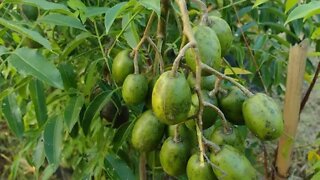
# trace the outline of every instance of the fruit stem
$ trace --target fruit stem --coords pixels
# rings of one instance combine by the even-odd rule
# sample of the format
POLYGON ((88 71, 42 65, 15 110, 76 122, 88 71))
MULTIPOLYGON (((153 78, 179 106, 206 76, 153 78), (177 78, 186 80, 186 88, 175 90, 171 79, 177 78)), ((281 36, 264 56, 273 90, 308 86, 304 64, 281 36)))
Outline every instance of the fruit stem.
POLYGON ((219 91, 222 80, 221 78, 217 78, 215 82, 215 85, 213 90, 209 92, 209 96, 212 97, 214 97, 217 93, 219 91))
POLYGON ((223 125, 225 130, 224 132, 226 133, 230 131, 231 128, 228 122, 225 117, 223 112, 216 106, 208 102, 204 102, 203 104, 205 105, 203 106, 207 106, 215 110, 221 118, 222 120, 223 125))
POLYGON ((205 145, 207 145, 214 149, 215 154, 216 153, 220 151, 221 149, 218 145, 207 139, 203 136, 202 135, 202 139, 205 145))
MULTIPOLYGON (((157 59, 157 63, 156 61, 155 64, 158 64, 159 61, 160 67, 160 72, 163 73, 164 71, 164 64, 160 50, 161 52, 161 50, 157 48, 159 47, 162 48, 162 45, 158 44, 158 46, 156 45, 150 37, 147 37, 147 39, 150 45, 152 46, 156 53, 156 58, 154 59, 157 59)), ((162 41, 157 41, 160 42, 162 43, 162 41)))
POLYGON ((175 126, 174 133, 174 139, 173 137, 174 142, 180 142, 179 132, 179 128, 180 124, 178 124, 175 126))
POLYGON ((209 72, 215 75, 216 76, 218 77, 216 78, 224 79, 229 81, 240 89, 245 95, 249 97, 254 95, 253 94, 252 92, 251 92, 246 88, 239 83, 234 80, 234 79, 223 74, 214 69, 207 65, 203 63, 201 63, 201 67, 203 71, 209 72))
POLYGON ((146 156, 145 152, 141 152, 140 156, 139 169, 139 174, 140 178, 138 179, 142 180, 146 180, 147 179, 146 174, 146 166, 145 168, 146 160, 146 156))
POLYGON ((131 56, 134 56, 134 60, 133 58, 134 64, 134 74, 139 74, 138 56, 138 51, 144 42, 149 36, 149 31, 151 27, 153 20, 155 16, 155 15, 154 11, 153 11, 150 16, 148 22, 144 31, 143 36, 140 41, 137 45, 133 50, 131 53, 131 56))
POLYGON ((172 70, 172 76, 175 76, 177 71, 178 70, 180 61, 185 54, 186 50, 194 46, 194 44, 190 42, 188 43, 181 49, 180 50, 178 54, 173 63, 172 70))

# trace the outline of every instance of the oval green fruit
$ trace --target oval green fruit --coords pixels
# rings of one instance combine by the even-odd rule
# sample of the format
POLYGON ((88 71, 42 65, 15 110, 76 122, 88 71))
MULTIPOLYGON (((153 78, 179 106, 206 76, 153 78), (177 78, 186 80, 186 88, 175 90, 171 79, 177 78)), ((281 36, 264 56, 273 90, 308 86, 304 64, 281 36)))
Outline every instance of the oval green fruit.
POLYGON ((151 110, 147 110, 142 114, 136 122, 132 130, 132 132, 131 141, 134 148, 142 152, 150 151, 156 148, 161 141, 162 137, 163 137, 165 125, 160 122, 155 116, 151 110))
POLYGON ((211 162, 221 169, 213 168, 213 170, 218 179, 229 180, 245 179, 246 180, 253 180, 257 179, 257 173, 256 171, 253 167, 248 159, 241 153, 236 149, 233 147, 228 145, 224 145, 219 152, 215 154, 213 153, 210 154, 210 158, 211 162))
POLYGON ((131 74, 127 76, 123 84, 122 89, 122 95, 124 100, 126 104, 131 105, 137 105, 144 102, 148 92, 148 82, 145 76, 144 76, 140 74, 131 74))
POLYGON ((228 94, 224 96, 222 95, 220 96, 219 94, 219 104, 221 109, 225 116, 227 120, 234 124, 238 125, 242 125, 244 124, 244 120, 242 110, 242 106, 243 102, 248 98, 245 95, 239 88, 233 86, 230 88, 228 88, 228 94))
POLYGON ((175 76, 172 75, 171 71, 167 71, 160 75, 159 79, 156 82, 152 94, 152 108, 155 114, 159 119, 162 122, 169 125, 177 124, 186 120, 190 109, 191 103, 191 92, 190 88, 186 79, 182 73, 177 72, 175 76))
POLYGON ((183 140, 190 145, 191 148, 197 146, 197 136, 195 131, 188 129, 184 123, 181 124, 171 125, 168 126, 168 136, 173 137, 175 136, 175 130, 178 125, 178 136, 180 140, 183 140))
POLYGON ((132 60, 129 56, 130 51, 128 50, 121 50, 116 56, 113 61, 112 68, 112 76, 114 80, 118 85, 122 85, 123 82, 128 75, 133 73, 134 72, 134 68, 133 59, 132 60))
MULTIPOLYGON (((221 48, 219 40, 215 32, 210 28, 206 26, 200 25, 193 28, 195 40, 196 39, 199 52, 201 61, 211 67, 215 69, 220 69, 222 61, 221 58, 221 48)), ((192 48, 190 48, 186 51, 185 56, 186 62, 191 69, 191 70, 195 72, 196 70, 196 61, 195 50, 192 48)))
POLYGON ((242 140, 237 128, 235 127, 233 127, 227 130, 222 126, 218 126, 218 127, 214 129, 211 135, 210 140, 214 143, 218 145, 222 145, 227 144, 232 146, 240 150, 243 150, 244 146, 244 141, 242 140))
POLYGON ((232 44, 233 39, 233 35, 230 27, 227 22, 223 19, 219 17, 215 16, 210 16, 208 17, 209 23, 209 27, 214 30, 219 40, 221 47, 221 55, 224 56, 228 51, 232 44))
MULTIPOLYGON (((211 75, 207 76, 202 76, 201 79, 201 88, 205 90, 209 90, 209 91, 214 89, 216 79, 215 75, 211 75)), ((189 73, 188 77, 187 79, 190 86, 190 87, 194 88, 196 83, 196 81, 195 77, 193 73, 189 73)))
POLYGON ((265 94, 261 93, 257 93, 249 98, 243 103, 242 110, 246 126, 247 126, 249 130, 255 134, 259 139, 264 140, 273 140, 281 136, 284 128, 282 114, 281 110, 276 102, 270 97, 265 94))
POLYGON ((172 137, 168 137, 163 144, 160 151, 160 162, 163 169, 166 173, 172 176, 176 176, 180 175, 184 173, 186 169, 186 165, 189 157, 189 148, 188 144, 184 141, 175 142, 172 137))
MULTIPOLYGON (((213 109, 210 107, 206 106, 203 111, 202 118, 203 125, 203 129, 207 129, 208 128, 214 124, 217 116, 217 112, 213 109)), ((189 112, 189 116, 195 116, 198 111, 199 102, 197 94, 196 93, 192 95, 192 104, 189 112)), ((209 95, 209 91, 205 90, 202 90, 202 94, 203 98, 204 101, 212 104, 216 106, 218 106, 218 102, 216 98, 211 98, 209 95)), ((186 123, 194 123, 194 121, 187 121, 186 123)), ((188 126, 192 126, 193 125, 189 124, 188 126)))
POLYGON ((187 176, 189 180, 213 180, 217 179, 217 178, 214 173, 210 164, 205 160, 205 162, 201 163, 199 158, 199 154, 193 154, 189 159, 187 165, 187 176))

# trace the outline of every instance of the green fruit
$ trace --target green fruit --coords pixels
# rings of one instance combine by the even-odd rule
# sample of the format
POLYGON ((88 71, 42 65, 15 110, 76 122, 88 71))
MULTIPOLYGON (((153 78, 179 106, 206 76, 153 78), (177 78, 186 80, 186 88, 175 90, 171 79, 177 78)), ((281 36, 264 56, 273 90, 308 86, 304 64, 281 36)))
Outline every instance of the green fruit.
POLYGON ((148 92, 148 82, 145 76, 144 76, 140 74, 131 74, 127 76, 123 84, 122 89, 122 95, 124 100, 126 104, 131 105, 137 105, 144 102, 148 92))
POLYGON ((160 143, 163 136, 164 132, 165 125, 160 122, 155 116, 151 110, 148 110, 143 113, 136 122, 133 128, 132 133, 131 141, 134 148, 142 152, 150 151, 156 148, 159 143, 160 143))
POLYGON ((189 159, 187 165, 187 175, 189 180, 213 180, 217 179, 217 178, 214 173, 210 164, 205 160, 205 162, 201 163, 199 158, 199 154, 193 154, 189 159))
POLYGON ((130 51, 128 50, 121 50, 116 56, 113 61, 112 68, 112 76, 114 80, 118 85, 122 85, 123 82, 130 73, 131 75, 134 71, 134 69, 133 58, 132 60, 129 56, 130 51))
POLYGON ((262 93, 258 93, 247 99, 243 104, 242 110, 246 126, 247 126, 249 130, 253 132, 259 139, 264 140, 272 140, 280 137, 283 131, 284 127, 282 115, 281 110, 277 104, 273 99, 262 93))
POLYGON ((231 146, 227 145, 224 145, 219 152, 215 154, 213 152, 210 156, 210 159, 212 163, 216 165, 219 168, 213 168, 213 170, 218 179, 229 180, 239 180, 237 179, 252 180, 257 179, 257 173, 255 169, 254 169, 248 159, 236 149, 231 146))
POLYGON ((150 169, 156 170, 157 168, 158 170, 160 169, 156 167, 161 167, 160 160, 160 151, 158 150, 153 150, 155 151, 151 151, 147 153, 147 158, 146 156, 147 162, 146 160, 148 167, 149 165, 150 169))
POLYGON ((152 109, 152 92, 156 82, 159 77, 160 76, 154 76, 150 81, 149 79, 148 88, 147 99, 146 104, 148 108, 152 109))
MULTIPOLYGON (((203 111, 202 118, 203 125, 203 129, 207 129, 208 128, 214 124, 217 116, 217 112, 213 109, 210 107, 206 106, 203 111)), ((189 112, 189 116, 193 116, 197 114, 198 110, 199 102, 197 94, 196 93, 192 95, 192 104, 189 112)), ((212 104, 216 106, 218 105, 218 102, 216 98, 211 98, 209 95, 209 91, 203 90, 202 89, 202 93, 203 99, 204 101, 212 104)), ((189 121, 185 123, 190 123, 195 121, 189 121)), ((190 126, 192 125, 190 124, 189 124, 190 126)))
POLYGON ((237 149, 242 150, 244 146, 237 128, 235 127, 231 128, 227 130, 222 126, 218 126, 220 127, 215 128, 211 135, 210 140, 214 143, 218 145, 222 145, 227 144, 237 148, 237 149))
MULTIPOLYGON (((199 52, 201 61, 209 66, 214 68, 215 69, 220 69, 221 63, 222 63, 221 56, 221 48, 219 40, 215 32, 210 28, 206 26, 201 25, 199 26, 198 26, 193 29, 195 38, 196 39, 199 52)), ((193 48, 190 48, 186 51, 185 56, 186 62, 191 69, 191 70, 195 72, 196 70, 196 60, 195 51, 193 48)))
POLYGON ((175 142, 172 137, 168 137, 165 141, 162 146, 160 152, 160 162, 163 169, 166 173, 172 176, 176 176, 180 175, 184 173, 186 169, 186 165, 189 157, 189 147, 187 143, 183 141, 175 142))
POLYGON ((159 79, 156 82, 152 94, 152 108, 155 114, 159 119, 163 123, 170 125, 181 123, 187 119, 191 104, 191 92, 190 88, 186 79, 182 73, 177 72, 175 76, 172 75, 171 71, 167 71, 160 75, 159 79))
POLYGON ((242 105, 243 103, 247 98, 242 91, 238 88, 233 86, 234 87, 229 88, 228 94, 219 98, 219 104, 221 109, 225 116, 227 120, 234 124, 238 125, 242 125, 244 124, 244 120, 242 110, 242 105))
MULTIPOLYGON (((202 76, 201 79, 201 88, 205 90, 213 90, 215 85, 215 81, 216 79, 215 75, 211 75, 207 76, 202 76)), ((194 88, 196 83, 196 80, 194 75, 192 74, 194 73, 189 73, 189 74, 187 79, 190 86, 190 87, 194 88)))
POLYGON ((233 39, 233 35, 229 25, 228 24, 225 20, 219 17, 215 16, 210 16, 208 17, 209 23, 209 27, 214 30, 219 40, 221 47, 221 55, 224 56, 228 51, 232 44, 233 39))
POLYGON ((21 6, 21 10, 23 15, 29 20, 35 21, 37 19, 38 15, 38 8, 34 6, 24 4, 22 5, 21 6))

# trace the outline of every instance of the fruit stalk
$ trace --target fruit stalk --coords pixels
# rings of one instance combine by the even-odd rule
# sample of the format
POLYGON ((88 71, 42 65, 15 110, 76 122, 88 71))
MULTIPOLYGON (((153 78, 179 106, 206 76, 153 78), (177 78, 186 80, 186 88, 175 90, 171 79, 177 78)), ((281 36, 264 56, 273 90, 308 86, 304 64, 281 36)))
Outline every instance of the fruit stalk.
POLYGON ((221 117, 224 128, 224 132, 227 133, 231 130, 231 128, 228 123, 228 122, 225 117, 223 112, 216 106, 210 103, 206 102, 202 103, 205 105, 203 106, 207 106, 213 109, 217 112, 220 117, 221 117))
MULTIPOLYGON (((199 101, 198 121, 197 126, 197 133, 200 152, 200 162, 203 163, 204 161, 205 150, 203 145, 202 136, 202 114, 204 106, 203 105, 203 98, 201 92, 201 65, 199 51, 197 47, 197 43, 194 36, 191 26, 188 14, 188 12, 185 0, 177 0, 177 3, 181 12, 181 17, 183 24, 183 32, 187 37, 189 41, 189 43, 180 50, 185 50, 188 48, 184 48, 192 45, 195 51, 196 59, 196 85, 195 89, 197 93, 199 101)), ((175 67, 177 70, 179 63, 178 61, 175 67)))
POLYGON ((209 72, 213 74, 218 78, 227 80, 236 86, 247 96, 249 97, 254 95, 253 94, 252 92, 251 92, 246 88, 239 83, 234 80, 234 79, 223 74, 214 69, 207 65, 203 63, 201 63, 201 66, 202 70, 209 72))
POLYGON ((145 180, 147 179, 146 174, 146 166, 145 168, 146 160, 146 156, 145 152, 142 152, 140 155, 139 170, 140 177, 138 178, 141 180, 145 180))

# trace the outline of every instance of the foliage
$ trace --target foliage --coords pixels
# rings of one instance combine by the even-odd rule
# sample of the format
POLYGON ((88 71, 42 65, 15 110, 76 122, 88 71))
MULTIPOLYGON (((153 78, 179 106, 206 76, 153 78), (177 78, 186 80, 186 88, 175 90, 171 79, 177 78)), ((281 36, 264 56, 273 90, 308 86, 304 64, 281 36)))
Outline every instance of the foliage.
MULTIPOLYGON (((123 49, 135 49, 143 36, 150 16, 154 13, 155 19, 151 24, 149 33, 152 41, 157 42, 157 21, 161 20, 160 0, 130 0, 126 1, 112 0, 50 0, 3 0, 0 4, 0 94, 1 107, 0 121, 6 120, 11 132, 19 138, 19 150, 10 167, 4 171, 4 178, 17 179, 21 173, 19 169, 25 162, 34 168, 31 176, 46 178, 52 177, 58 168, 67 171, 71 169, 73 178, 100 178, 107 177, 118 179, 135 179, 138 175, 138 155, 128 141, 136 119, 144 111, 143 106, 129 106, 129 120, 116 129, 113 121, 101 121, 100 112, 106 103, 112 99, 119 114, 124 103, 119 86, 112 81, 111 65, 116 54, 123 49), (23 11, 23 6, 31 6, 36 8, 37 19, 28 18, 28 12, 23 11)), ((318 57, 320 33, 319 20, 320 2, 313 1, 300 5, 295 0, 281 1, 230 1, 208 0, 208 5, 215 9, 209 12, 224 18, 229 24, 234 35, 234 40, 229 53, 225 56, 226 62, 224 73, 231 76, 254 92, 264 92, 281 98, 285 90, 286 69, 289 46, 307 38, 318 47, 312 54, 318 57)), ((170 11, 167 20, 165 43, 159 50, 166 65, 171 65, 184 41, 178 7, 175 3, 170 1, 170 11)), ((138 50, 144 65, 141 68, 145 74, 152 76, 159 73, 152 65, 158 55, 152 44, 145 44, 138 50)), ((200 8, 196 4, 188 3, 189 15, 193 22, 199 21, 200 8)), ((252 147, 248 147, 246 152, 252 162, 258 161, 252 147)), ((306 81, 314 72, 314 67, 308 58, 306 81)), ((156 173, 158 166, 152 166, 150 176, 162 177, 163 173, 156 173)), ((255 138, 250 146, 255 146, 257 140, 255 138)), ((318 167, 319 163, 314 163, 314 167, 318 167)), ((255 167, 262 171, 261 167, 255 167)))

